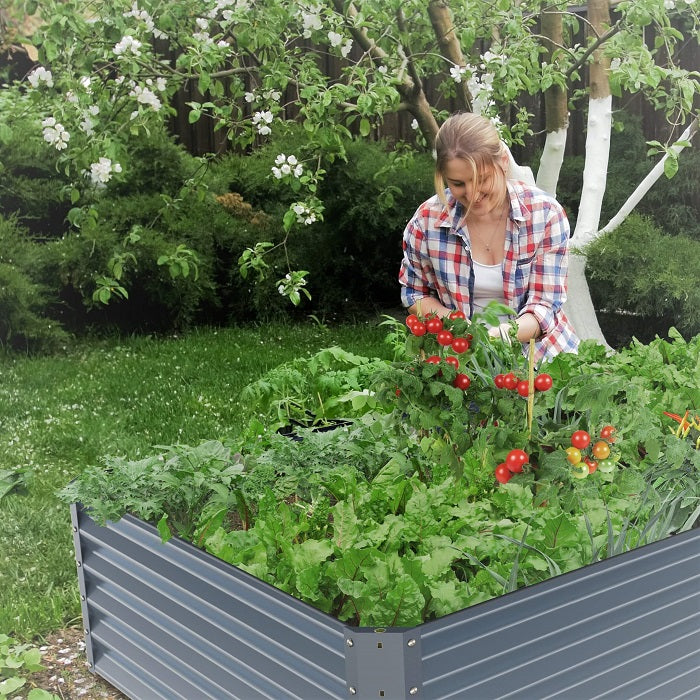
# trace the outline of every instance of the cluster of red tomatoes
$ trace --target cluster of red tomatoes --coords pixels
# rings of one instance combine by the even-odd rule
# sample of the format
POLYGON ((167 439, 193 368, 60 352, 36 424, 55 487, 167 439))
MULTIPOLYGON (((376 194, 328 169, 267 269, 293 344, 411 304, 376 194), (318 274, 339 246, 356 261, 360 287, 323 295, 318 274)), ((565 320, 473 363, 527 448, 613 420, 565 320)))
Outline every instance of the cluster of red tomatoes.
MULTIPOLYGON (((418 336, 424 336, 426 333, 435 335, 438 345, 445 347, 450 347, 455 353, 460 354, 470 349, 471 334, 466 337, 456 337, 448 330, 443 327, 443 322, 438 316, 432 316, 423 321, 415 314, 411 314, 406 319, 405 323, 413 335, 418 336)), ((454 311, 449 314, 448 318, 452 320, 466 318, 465 314, 460 311, 454 311)))
POLYGON ((495 469, 494 473, 496 478, 500 483, 505 484, 512 478, 515 473, 521 473, 525 464, 529 462, 529 457, 527 453, 521 449, 513 449, 507 455, 505 461, 499 464, 495 469))
POLYGON ((615 426, 607 425, 601 429, 598 440, 593 442, 590 434, 584 430, 576 430, 571 437, 571 446, 566 449, 566 457, 571 466, 572 475, 576 478, 582 479, 597 470, 603 473, 609 473, 613 471, 615 466, 615 460, 610 458, 611 450, 610 445, 615 442, 615 426))
MULTIPOLYGON (((515 391, 523 397, 527 397, 529 393, 529 384, 528 380, 520 379, 512 372, 505 374, 497 374, 494 378, 494 383, 497 388, 515 391)), ((552 377, 546 373, 539 373, 534 378, 534 390, 542 392, 547 391, 552 388, 553 382, 552 377)))
MULTIPOLYGON (((450 349, 457 354, 461 354, 469 350, 472 337, 469 333, 466 337, 454 336, 452 332, 443 327, 443 321, 436 316, 431 316, 422 322, 416 314, 411 314, 406 319, 405 323, 414 336, 422 336, 427 333, 435 335, 437 343, 446 350, 450 349)), ((460 364, 459 359, 454 355, 447 355, 443 357, 436 355, 429 356, 426 360, 427 363, 438 364, 443 361, 449 363, 458 371, 460 364)), ((456 387, 465 391, 470 386, 471 380, 468 375, 458 372, 452 384, 456 387)), ((450 320, 467 318, 462 311, 452 311, 449 316, 450 320)))

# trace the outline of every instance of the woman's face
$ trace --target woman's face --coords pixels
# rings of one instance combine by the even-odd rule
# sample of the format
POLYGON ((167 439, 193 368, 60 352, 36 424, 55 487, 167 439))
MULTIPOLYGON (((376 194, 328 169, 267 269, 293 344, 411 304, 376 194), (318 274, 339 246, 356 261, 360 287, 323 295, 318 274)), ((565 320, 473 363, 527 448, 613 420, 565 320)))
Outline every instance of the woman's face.
POLYGON ((445 180, 453 196, 465 206, 470 215, 483 216, 495 211, 503 203, 506 189, 504 172, 498 170, 500 164, 479 173, 478 182, 475 182, 471 165, 460 159, 452 159, 447 162, 444 173, 445 180))

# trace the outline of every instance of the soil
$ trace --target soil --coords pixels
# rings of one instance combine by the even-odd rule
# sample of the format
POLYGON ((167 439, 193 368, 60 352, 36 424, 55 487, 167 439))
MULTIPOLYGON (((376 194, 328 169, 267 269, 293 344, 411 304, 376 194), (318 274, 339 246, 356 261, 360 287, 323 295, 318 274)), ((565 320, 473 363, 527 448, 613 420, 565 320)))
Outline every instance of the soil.
POLYGON ((89 671, 85 648, 83 629, 71 627, 52 633, 39 648, 42 653, 42 663, 44 670, 31 674, 28 685, 22 689, 34 687, 48 691, 65 700, 129 700, 126 696, 103 679, 89 671))

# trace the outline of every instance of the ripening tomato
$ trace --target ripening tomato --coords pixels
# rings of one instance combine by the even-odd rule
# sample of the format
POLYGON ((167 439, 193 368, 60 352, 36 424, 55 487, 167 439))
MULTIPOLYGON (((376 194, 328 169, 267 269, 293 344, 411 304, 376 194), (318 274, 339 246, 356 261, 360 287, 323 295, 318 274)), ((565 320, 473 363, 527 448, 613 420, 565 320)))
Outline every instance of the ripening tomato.
POLYGON ((443 323, 441 319, 437 317, 432 317, 426 321, 426 327, 428 332, 432 334, 436 334, 443 329, 443 323))
POLYGON ((505 375, 501 374, 497 374, 494 378, 494 383, 496 387, 500 389, 505 387, 504 386, 505 375))
POLYGON ((439 345, 443 346, 447 346, 451 344, 453 340, 453 334, 448 330, 440 330, 437 334, 436 338, 439 345))
POLYGON ((598 463, 594 460, 589 458, 584 458, 584 461, 588 467, 589 471, 589 473, 594 473, 598 467, 598 463))
POLYGON ((409 328, 414 336, 424 336, 427 330, 426 324, 420 321, 416 321, 409 328))
POLYGON ((613 434, 617 431, 614 426, 610 425, 606 425, 601 429, 600 433, 600 437, 605 440, 611 443, 615 443, 615 438, 613 434))
POLYGON ((471 383, 471 381, 468 375, 459 372, 455 378, 453 385, 458 388, 464 390, 468 389, 471 383))
POLYGON ((411 315, 408 315, 405 321, 406 325, 408 328, 412 328, 412 327, 415 323, 420 322, 420 320, 417 315, 413 314, 409 314, 411 315))
POLYGON ((505 461, 507 468, 512 472, 522 473, 523 465, 527 463, 529 459, 527 453, 520 449, 513 449, 508 454, 505 461))
POLYGON ((579 464, 582 460, 582 456, 581 452, 578 448, 574 447, 569 447, 565 449, 567 457, 565 458, 573 465, 579 464))
POLYGON ((464 312, 460 310, 455 310, 451 312, 450 313, 448 317, 448 318, 452 320, 459 319, 465 320, 466 316, 464 312))
POLYGON ((589 474, 589 468, 583 461, 577 464, 571 466, 571 473, 573 477, 578 479, 582 479, 586 478, 589 474))
POLYGON ((446 362, 452 365, 455 369, 459 369, 459 359, 453 355, 449 355, 444 358, 446 362))
POLYGON ((608 458, 610 454, 610 447, 607 442, 601 440, 597 442, 593 445, 591 450, 593 455, 596 459, 601 460, 608 458))
POLYGON ((515 390, 517 386, 518 380, 512 372, 504 375, 504 388, 508 390, 515 390))
POLYGON ((552 378, 549 374, 545 373, 541 373, 536 376, 534 380, 534 386, 537 391, 546 391, 552 388, 553 382, 552 378))
POLYGON ((591 439, 589 433, 583 430, 577 430, 572 434, 571 439, 571 445, 576 448, 580 450, 585 449, 590 443, 591 439))
POLYGON ((610 473, 614 470, 615 466, 615 462, 608 458, 599 460, 598 465, 598 469, 603 473, 610 473))
POLYGON ((507 468, 506 463, 500 463, 496 468, 494 473, 496 478, 500 483, 504 484, 508 482, 513 476, 513 472, 507 468))
POLYGON ((442 361, 441 360, 440 356, 436 355, 432 355, 426 359, 426 363, 433 364, 438 364, 442 361))
POLYGON ((522 380, 517 383, 516 388, 517 393, 521 396, 526 397, 529 395, 529 382, 526 380, 522 380))
POLYGON ((465 338, 461 337, 455 337, 452 341, 451 346, 454 351, 459 354, 469 350, 470 345, 469 341, 465 338))

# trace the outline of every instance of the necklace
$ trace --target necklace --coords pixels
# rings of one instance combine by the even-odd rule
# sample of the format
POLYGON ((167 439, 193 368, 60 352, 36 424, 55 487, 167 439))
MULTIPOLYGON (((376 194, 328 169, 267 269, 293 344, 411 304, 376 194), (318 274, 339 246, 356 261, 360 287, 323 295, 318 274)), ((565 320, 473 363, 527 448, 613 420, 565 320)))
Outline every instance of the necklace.
POLYGON ((491 252, 491 248, 496 238, 499 234, 508 209, 504 206, 497 219, 495 227, 491 229, 490 235, 486 239, 481 232, 478 236, 478 241, 485 249, 489 253, 491 252))

